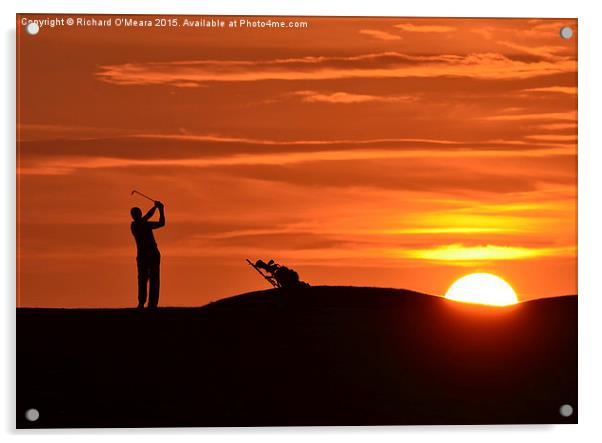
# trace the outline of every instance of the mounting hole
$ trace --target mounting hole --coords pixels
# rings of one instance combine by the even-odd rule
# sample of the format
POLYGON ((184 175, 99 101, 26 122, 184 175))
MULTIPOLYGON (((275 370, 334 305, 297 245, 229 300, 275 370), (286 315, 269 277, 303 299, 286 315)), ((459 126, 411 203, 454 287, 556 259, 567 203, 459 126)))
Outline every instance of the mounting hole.
POLYGON ((573 37, 573 31, 571 27, 562 27, 560 30, 560 35, 563 39, 567 40, 573 37))
POLYGON ((569 404, 564 404, 559 408, 559 412, 561 416, 566 417, 570 417, 573 413, 573 407, 569 404))
POLYGON ((26 32, 30 35, 35 35, 39 33, 40 28, 38 24, 34 22, 31 22, 26 25, 26 32))
POLYGON ((33 422, 37 421, 38 420, 40 415, 38 410, 34 408, 30 408, 32 409, 28 409, 25 413, 25 417, 28 421, 33 422))

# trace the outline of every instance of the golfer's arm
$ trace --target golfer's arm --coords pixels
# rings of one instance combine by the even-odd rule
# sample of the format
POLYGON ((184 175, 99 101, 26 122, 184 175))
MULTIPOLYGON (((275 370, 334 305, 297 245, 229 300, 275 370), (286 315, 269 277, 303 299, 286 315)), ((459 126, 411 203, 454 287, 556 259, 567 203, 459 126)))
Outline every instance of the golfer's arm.
POLYGON ((165 226, 165 220, 164 211, 162 207, 159 207, 160 216, 159 221, 156 221, 148 222, 148 224, 151 228, 152 229, 157 229, 162 227, 165 226))
POLYGON ((165 226, 165 219, 164 208, 165 207, 161 206, 159 208, 159 213, 160 215, 159 220, 158 224, 159 223, 158 227, 161 227, 165 226))
POLYGON ((145 221, 147 221, 154 215, 156 208, 157 207, 152 207, 143 217, 144 222, 145 221))

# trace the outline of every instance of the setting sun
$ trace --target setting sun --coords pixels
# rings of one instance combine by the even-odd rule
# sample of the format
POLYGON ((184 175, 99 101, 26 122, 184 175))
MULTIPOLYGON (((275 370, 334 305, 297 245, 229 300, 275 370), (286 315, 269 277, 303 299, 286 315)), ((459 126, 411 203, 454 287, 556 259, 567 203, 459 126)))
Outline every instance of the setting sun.
POLYGON ((492 274, 484 273, 474 273, 465 276, 455 281, 448 290, 445 296, 446 299, 462 302, 483 304, 499 306, 504 306, 518 303, 518 298, 513 288, 505 281, 501 278, 492 274))

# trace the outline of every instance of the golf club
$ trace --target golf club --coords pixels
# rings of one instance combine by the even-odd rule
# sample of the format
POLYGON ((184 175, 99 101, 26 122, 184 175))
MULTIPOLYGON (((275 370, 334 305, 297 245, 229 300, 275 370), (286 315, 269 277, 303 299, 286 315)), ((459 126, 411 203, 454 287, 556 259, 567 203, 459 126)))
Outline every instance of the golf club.
POLYGON ((136 190, 133 190, 131 193, 131 195, 138 194, 143 197, 153 202, 157 201, 156 200, 136 190))

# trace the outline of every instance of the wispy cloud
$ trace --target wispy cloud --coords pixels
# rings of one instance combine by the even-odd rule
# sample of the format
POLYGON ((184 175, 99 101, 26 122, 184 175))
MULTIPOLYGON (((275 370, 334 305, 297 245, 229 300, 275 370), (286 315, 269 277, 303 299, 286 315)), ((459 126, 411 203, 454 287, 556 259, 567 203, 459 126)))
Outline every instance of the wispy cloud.
POLYGON ((457 30, 453 27, 444 25, 418 25, 411 23, 404 23, 400 24, 394 25, 394 27, 406 32, 429 33, 443 33, 457 30))
POLYGON ((486 39, 492 39, 494 34, 495 28, 488 26, 481 26, 483 27, 479 27, 471 29, 470 30, 470 31, 479 35, 486 39))
POLYGON ((563 120, 576 121, 577 117, 577 111, 568 111, 566 112, 547 112, 541 113, 519 114, 503 114, 480 117, 484 120, 497 121, 519 121, 540 120, 544 121, 549 120, 563 120))
MULTIPOLYGON (((44 155, 33 155, 24 151, 16 172, 25 175, 66 175, 82 170, 136 167, 162 167, 205 168, 222 166, 271 165, 289 165, 312 162, 385 160, 418 159, 422 158, 439 159, 483 159, 539 158, 572 155, 566 148, 490 150, 463 149, 460 144, 456 149, 406 149, 392 150, 368 148, 363 149, 330 150, 326 145, 320 150, 310 151, 303 149, 299 151, 240 153, 222 152, 220 156, 210 155, 204 157, 200 151, 193 157, 182 157, 180 153, 168 158, 164 153, 160 158, 120 157, 97 154, 84 156, 80 154, 68 155, 56 153, 52 156, 44 155)), ((464 177, 463 181, 475 181, 464 177)), ((398 177, 399 171, 392 174, 398 177)))
POLYGON ((201 161, 239 161, 280 162, 310 160, 322 156, 326 159, 379 158, 453 157, 543 157, 553 155, 575 154, 570 143, 557 141, 553 142, 523 139, 463 140, 414 138, 318 139, 271 139, 214 134, 150 133, 140 133, 121 137, 94 139, 77 139, 21 141, 19 145, 20 153, 20 173, 34 173, 42 163, 47 167, 52 163, 57 171, 63 170, 62 162, 70 158, 66 163, 77 168, 80 163, 87 165, 87 159, 100 159, 89 167, 102 167, 110 159, 118 159, 114 166, 119 167, 122 160, 142 161, 131 166, 143 166, 146 161, 156 161, 159 166, 163 162, 191 159, 201 161))
MULTIPOLYGON (((385 138, 363 139, 293 139, 283 140, 247 137, 240 137, 216 134, 157 134, 150 133, 146 134, 136 134, 129 136, 132 138, 200 141, 228 143, 237 143, 257 145, 280 146, 291 146, 300 145, 304 146, 365 145, 393 144, 402 143, 417 144, 426 143, 433 145, 461 145, 464 147, 471 144, 464 141, 456 140, 414 138, 385 138)), ((500 141, 488 141, 484 143, 505 144, 500 141)))
POLYGON ((577 123, 576 122, 572 123, 544 123, 537 126, 542 129, 553 130, 563 130, 567 129, 576 130, 577 128, 577 123))
POLYGON ((462 244, 451 244, 433 248, 401 251, 398 254, 411 258, 439 261, 470 261, 468 262, 483 261, 513 260, 552 256, 570 256, 576 253, 576 247, 542 248, 536 248, 517 246, 507 246, 493 245, 489 244, 480 246, 466 246, 462 244))
POLYGON ((128 132, 122 129, 75 125, 71 125, 51 123, 19 123, 17 125, 17 141, 27 141, 49 139, 76 139, 83 140, 101 137, 120 136, 128 132))
MULTIPOLYGON (((563 59, 567 57, 559 56, 559 53, 565 52, 567 48, 561 45, 552 45, 542 46, 528 45, 515 43, 510 41, 498 40, 496 43, 522 52, 528 54, 553 60, 558 59, 563 59)), ((575 60, 571 61, 576 64, 575 60)))
POLYGON ((401 36, 399 35, 383 31, 370 29, 362 29, 358 31, 359 33, 379 40, 390 41, 401 40, 401 36))
POLYGON ((543 87, 523 89, 523 91, 531 92, 554 93, 558 93, 572 95, 577 95, 578 89, 577 87, 561 86, 553 86, 549 87, 543 87))
POLYGON ((552 142, 577 142, 577 135, 570 134, 566 135, 562 134, 534 134, 525 136, 525 138, 533 140, 552 142))
POLYGON ((351 104, 372 102, 391 103, 411 102, 416 100, 416 98, 411 96, 383 96, 342 92, 328 92, 328 93, 309 90, 295 91, 293 95, 301 97, 301 101, 313 103, 351 104))
POLYGON ((455 76, 479 79, 521 79, 576 71, 576 63, 572 60, 549 60, 545 58, 528 61, 510 58, 498 53, 485 53, 462 55, 441 55, 427 56, 411 55, 394 52, 379 53, 342 57, 309 57, 253 61, 231 60, 208 60, 169 62, 131 63, 102 66, 96 75, 101 81, 121 85, 168 85, 178 87, 209 82, 247 82, 273 80, 289 81, 302 80, 327 80, 349 78, 400 78, 413 77, 430 78, 446 76, 455 76))
POLYGON ((570 25, 574 26, 573 20, 569 20, 568 22, 558 21, 552 21, 546 20, 541 22, 536 22, 531 26, 524 29, 519 30, 518 32, 523 35, 527 37, 536 38, 548 37, 557 38, 560 33, 560 29, 564 26, 570 25))
POLYGON ((494 26, 486 25, 480 25, 474 28, 470 28, 469 31, 477 34, 489 40, 496 38, 504 38, 508 39, 515 38, 524 42, 527 39, 533 41, 540 41, 546 38, 550 40, 558 38, 560 30, 563 26, 574 25, 572 20, 566 22, 545 20, 541 22, 535 21, 528 24, 515 22, 498 23, 494 26))

